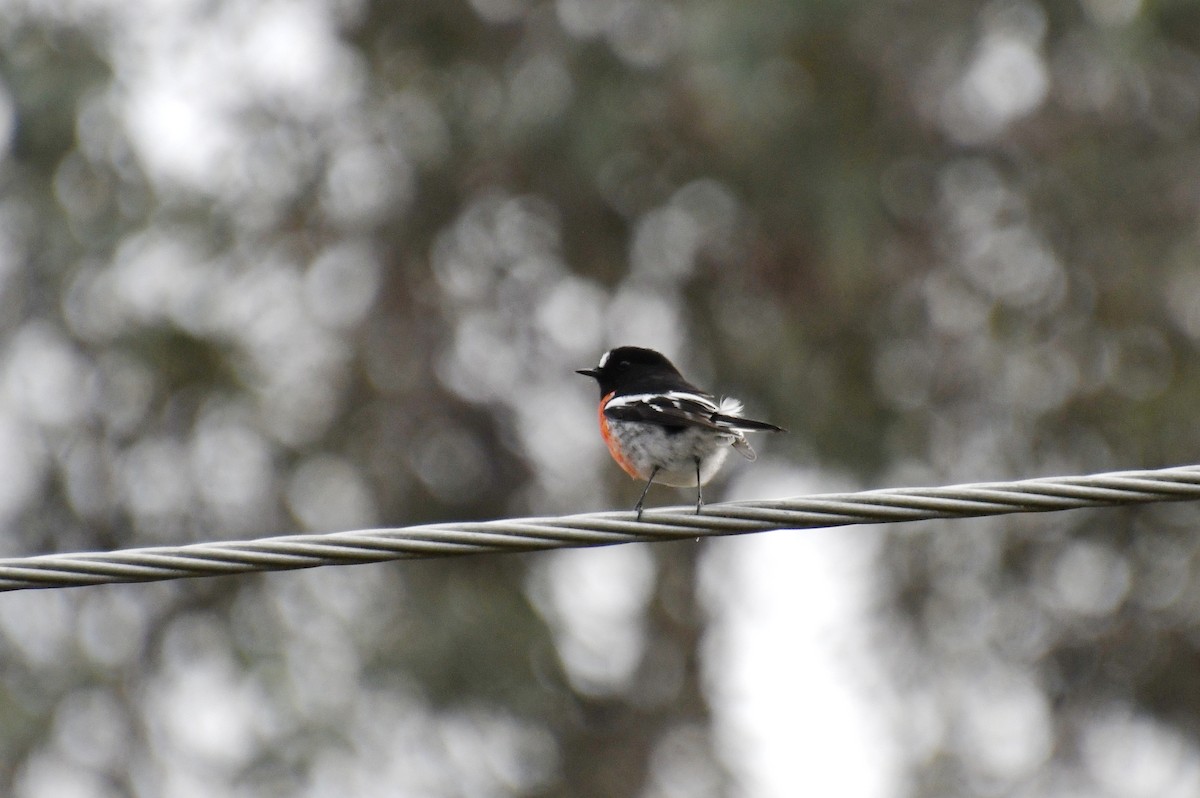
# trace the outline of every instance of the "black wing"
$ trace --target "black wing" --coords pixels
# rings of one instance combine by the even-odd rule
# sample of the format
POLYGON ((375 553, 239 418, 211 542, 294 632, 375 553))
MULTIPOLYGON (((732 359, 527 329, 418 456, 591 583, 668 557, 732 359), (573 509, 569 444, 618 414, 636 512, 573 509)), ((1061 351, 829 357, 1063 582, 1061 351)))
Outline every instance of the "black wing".
POLYGON ((716 405, 701 395, 679 395, 647 394, 638 396, 616 397, 608 403, 604 412, 607 417, 617 420, 658 424, 670 427, 701 427, 719 431, 723 428, 711 418, 718 410, 716 405))
POLYGON ((707 395, 671 393, 673 394, 635 396, 624 398, 618 397, 608 403, 604 411, 606 416, 616 420, 652 423, 676 427, 700 427, 719 431, 744 430, 783 431, 778 427, 771 424, 721 413, 718 405, 707 395))

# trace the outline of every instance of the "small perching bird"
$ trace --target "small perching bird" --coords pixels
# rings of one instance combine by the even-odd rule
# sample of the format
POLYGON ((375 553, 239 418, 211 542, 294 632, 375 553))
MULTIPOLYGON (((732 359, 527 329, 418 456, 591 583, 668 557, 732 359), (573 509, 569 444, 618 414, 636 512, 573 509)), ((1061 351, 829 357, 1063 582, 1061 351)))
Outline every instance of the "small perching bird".
POLYGON ((688 382, 665 356, 651 349, 625 346, 607 351, 594 369, 580 369, 577 373, 596 379, 600 388, 599 421, 601 434, 613 458, 631 477, 647 482, 634 509, 640 521, 648 488, 655 482, 673 487, 697 487, 696 514, 700 513, 703 503, 702 488, 719 470, 732 446, 749 461, 757 458, 743 432, 748 431, 784 431, 778 426, 741 417, 742 403, 734 399, 717 399, 688 382))

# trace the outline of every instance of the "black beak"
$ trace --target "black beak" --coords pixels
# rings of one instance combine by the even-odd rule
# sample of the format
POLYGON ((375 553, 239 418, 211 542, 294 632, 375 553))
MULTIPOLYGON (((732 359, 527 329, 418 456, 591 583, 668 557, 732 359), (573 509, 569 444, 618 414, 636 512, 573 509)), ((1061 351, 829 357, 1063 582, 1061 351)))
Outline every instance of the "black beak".
POLYGON ((594 369, 583 369, 579 370, 576 370, 576 373, 589 377, 594 378, 598 377, 598 371, 594 369))

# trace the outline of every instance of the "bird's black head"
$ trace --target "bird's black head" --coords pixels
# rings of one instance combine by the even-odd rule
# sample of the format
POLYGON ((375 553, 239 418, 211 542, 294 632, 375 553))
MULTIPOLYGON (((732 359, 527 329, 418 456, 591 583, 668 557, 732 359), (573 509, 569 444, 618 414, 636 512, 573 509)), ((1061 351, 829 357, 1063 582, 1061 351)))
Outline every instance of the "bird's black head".
POLYGON ((602 356, 596 368, 578 370, 577 373, 597 379, 601 395, 605 396, 617 389, 626 389, 645 384, 650 388, 661 389, 686 386, 686 382, 675 367, 665 356, 654 350, 636 347, 622 346, 611 350, 602 356))

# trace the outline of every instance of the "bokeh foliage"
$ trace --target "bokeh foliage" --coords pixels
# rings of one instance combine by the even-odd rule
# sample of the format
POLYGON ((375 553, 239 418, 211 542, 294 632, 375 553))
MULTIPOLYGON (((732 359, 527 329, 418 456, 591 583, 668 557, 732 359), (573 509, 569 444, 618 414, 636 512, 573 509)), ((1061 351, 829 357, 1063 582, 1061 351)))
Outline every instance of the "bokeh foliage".
MULTIPOLYGON (((1195 462, 1200 324, 1200 9, 1184 0, 669 3, 656 0, 488 0, 406 3, 330 0, 133 3, 82 1, 0 5, 0 515, 6 556, 617 506, 636 495, 595 443, 591 392, 570 374, 616 343, 654 344, 792 432, 770 445, 777 461, 867 484, 941 483, 1195 462)), ((706 616, 696 597, 697 548, 678 543, 635 553, 610 575, 621 644, 606 652, 570 614, 565 559, 484 558, 0 597, 0 793, 96 795, 702 795, 739 794, 737 754, 715 745, 702 670, 706 616), (621 650, 615 672, 584 668, 621 650)), ((884 661, 895 688, 894 742, 909 778, 894 795, 1188 795, 1200 787, 1200 694, 1195 690, 1200 590, 1197 508, 1185 505, 880 530, 874 658, 884 661)))

